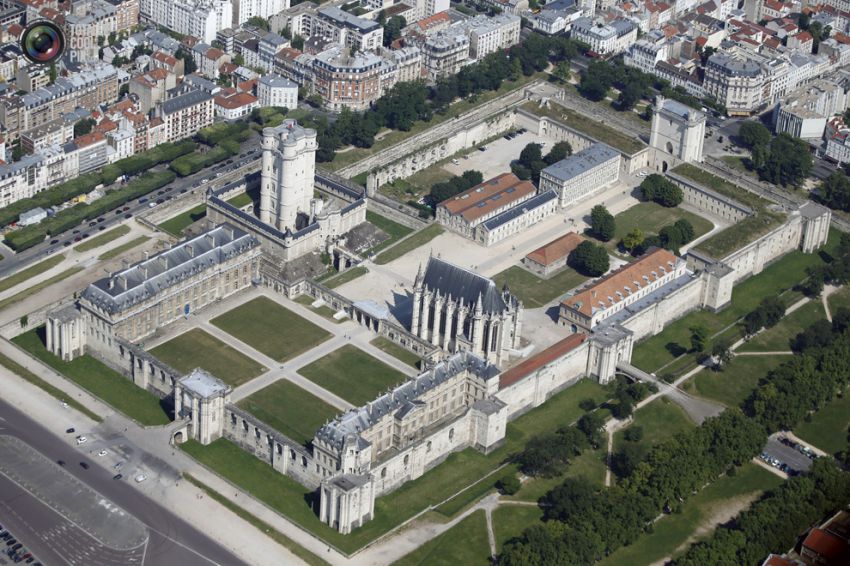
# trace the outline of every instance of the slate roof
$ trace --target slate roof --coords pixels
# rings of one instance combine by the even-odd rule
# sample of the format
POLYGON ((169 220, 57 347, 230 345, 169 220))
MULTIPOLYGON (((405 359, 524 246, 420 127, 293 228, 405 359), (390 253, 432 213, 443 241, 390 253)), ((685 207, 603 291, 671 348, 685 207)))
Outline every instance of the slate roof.
MULTIPOLYGON (((424 274, 423 283, 425 287, 433 291, 439 291, 442 296, 450 296, 454 299, 466 305, 475 305, 480 297, 484 313, 501 313, 510 308, 504 297, 497 287, 494 281, 469 270, 455 265, 438 258, 430 257, 424 274)), ((515 297, 510 296, 512 303, 516 301, 515 297)))
POLYGON ((541 172, 562 182, 567 182, 584 173, 606 162, 619 156, 620 152, 605 144, 601 143, 596 143, 554 164, 547 167, 541 172))
POLYGON ((542 206, 549 202, 558 198, 558 193, 554 190, 548 190, 520 203, 506 211, 482 223, 484 229, 491 231, 530 211, 542 206))
POLYGON ((162 114, 171 114, 191 107, 208 101, 213 99, 212 95, 201 90, 195 90, 161 102, 162 114))

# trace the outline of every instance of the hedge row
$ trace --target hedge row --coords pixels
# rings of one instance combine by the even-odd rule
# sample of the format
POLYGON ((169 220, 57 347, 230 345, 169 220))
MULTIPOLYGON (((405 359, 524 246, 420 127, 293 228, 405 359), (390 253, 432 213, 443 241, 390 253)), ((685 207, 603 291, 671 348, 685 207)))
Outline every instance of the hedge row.
POLYGON ((203 154, 194 153, 181 157, 171 162, 170 167, 178 176, 183 177, 193 174, 205 168, 229 158, 238 153, 240 149, 239 143, 233 140, 229 140, 218 143, 213 149, 203 154))
POLYGON ((208 145, 215 145, 228 140, 234 140, 238 142, 242 142, 248 139, 251 134, 250 125, 246 122, 241 121, 232 123, 219 123, 199 130, 195 137, 201 142, 208 145))
POLYGON ((122 187, 109 191, 101 198, 88 204, 82 203, 62 211, 37 225, 25 227, 6 234, 6 243, 17 252, 22 251, 36 245, 49 236, 57 235, 84 222, 97 217, 136 198, 143 196, 172 182, 176 178, 175 174, 169 171, 145 174, 122 187))
POLYGON ((19 214, 37 207, 47 208, 64 203, 75 197, 90 192, 100 184, 111 185, 122 173, 130 176, 146 171, 160 163, 170 161, 195 150, 198 145, 190 140, 177 143, 167 143, 142 153, 121 160, 106 166, 100 171, 79 176, 55 187, 42 191, 30 198, 19 200, 0 210, 0 226, 5 226, 18 220, 19 214))

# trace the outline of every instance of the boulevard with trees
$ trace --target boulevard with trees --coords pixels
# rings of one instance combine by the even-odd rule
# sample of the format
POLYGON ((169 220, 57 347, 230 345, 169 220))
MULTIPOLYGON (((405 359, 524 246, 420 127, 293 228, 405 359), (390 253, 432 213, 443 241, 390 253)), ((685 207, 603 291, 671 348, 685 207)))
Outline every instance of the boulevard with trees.
POLYGON ((810 173, 813 165, 811 156, 807 143, 784 132, 774 137, 764 125, 756 121, 750 120, 744 122, 740 127, 738 135, 742 142, 751 152, 751 165, 753 170, 757 172, 761 179, 775 184, 796 188, 800 186, 810 173))

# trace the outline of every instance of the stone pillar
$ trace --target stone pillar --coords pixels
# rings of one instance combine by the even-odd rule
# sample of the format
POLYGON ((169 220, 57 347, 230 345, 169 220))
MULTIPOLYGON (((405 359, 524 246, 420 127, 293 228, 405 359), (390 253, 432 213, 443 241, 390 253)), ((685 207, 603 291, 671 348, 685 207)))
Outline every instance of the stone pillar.
POLYGON ((413 305, 411 323, 411 327, 410 329, 413 334, 419 336, 419 330, 418 326, 420 321, 420 312, 421 308, 422 298, 421 290, 415 288, 413 296, 413 305))
POLYGON ((428 329, 430 316, 431 296, 430 291, 426 290, 423 299, 422 319, 418 336, 427 341, 429 336, 428 329))
POLYGON ((484 354, 482 349, 485 329, 484 327, 485 323, 482 313, 476 312, 474 316, 472 334, 473 352, 479 355, 484 354))
POLYGON ((443 349, 448 351, 452 337, 452 327, 454 320, 454 316, 456 304, 449 296, 446 305, 446 313, 445 332, 443 340, 443 349))
POLYGON ((440 294, 438 290, 435 299, 434 315, 433 330, 431 336, 431 343, 435 346, 440 346, 440 328, 443 312, 444 299, 440 294))
MULTIPOLYGON (((458 309, 458 314, 456 326, 455 339, 458 336, 464 337, 464 327, 468 310, 465 305, 461 304, 458 309)), ((457 339, 455 343, 457 346, 457 339)), ((457 350, 457 347, 454 349, 457 350)))
POLYGON ((53 347, 53 334, 55 330, 55 322, 52 318, 48 318, 46 328, 46 349, 50 352, 56 354, 56 353, 53 347))

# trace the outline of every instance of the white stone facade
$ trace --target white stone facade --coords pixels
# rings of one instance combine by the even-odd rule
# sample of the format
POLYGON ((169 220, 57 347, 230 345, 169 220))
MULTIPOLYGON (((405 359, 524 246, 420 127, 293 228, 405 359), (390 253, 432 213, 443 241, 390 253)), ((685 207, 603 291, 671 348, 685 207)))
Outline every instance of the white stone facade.
POLYGON ((286 120, 277 128, 264 128, 262 144, 263 153, 262 166, 262 178, 260 204, 260 220, 282 231, 288 230, 294 232, 308 225, 312 214, 313 184, 315 173, 315 152, 318 147, 315 130, 303 128, 293 120, 286 120))
POLYGON ((298 91, 299 87, 297 83, 276 75, 266 75, 259 78, 257 82, 257 96, 260 107, 283 107, 289 109, 293 109, 297 108, 298 100, 298 91))
POLYGON ((703 162, 703 144, 705 137, 706 116, 701 112, 686 106, 674 100, 667 100, 659 95, 656 100, 655 110, 652 119, 650 146, 671 155, 684 162, 703 162))
POLYGON ((541 192, 552 190, 556 191, 559 196, 559 206, 563 208, 597 192, 614 183, 619 179, 621 160, 621 153, 604 144, 598 143, 580 151, 555 164, 541 170, 539 187, 541 192))

